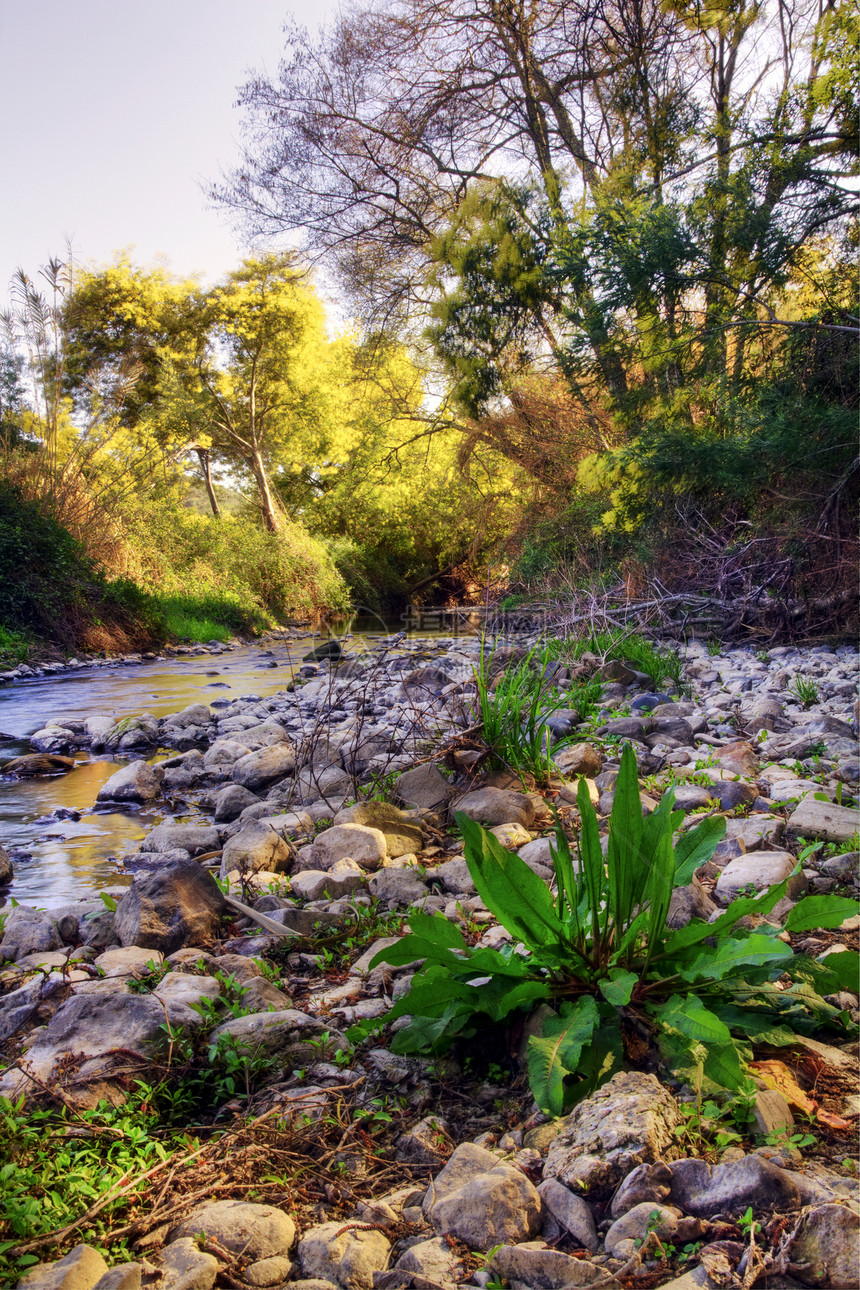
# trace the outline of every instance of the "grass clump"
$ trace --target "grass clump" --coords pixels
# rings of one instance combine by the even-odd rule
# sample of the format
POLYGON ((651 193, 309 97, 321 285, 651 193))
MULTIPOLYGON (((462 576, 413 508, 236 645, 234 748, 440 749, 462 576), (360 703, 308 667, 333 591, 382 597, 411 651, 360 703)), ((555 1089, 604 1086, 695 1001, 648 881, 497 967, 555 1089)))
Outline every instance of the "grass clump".
POLYGON ((612 628, 576 637, 554 639, 547 643, 552 657, 573 663, 588 652, 596 655, 604 662, 617 660, 646 675, 654 689, 660 689, 668 681, 680 689, 682 685, 683 660, 677 650, 669 645, 658 645, 638 633, 628 632, 620 628, 612 628))
MULTIPOLYGON (((495 651, 483 652, 474 673, 477 692, 477 712, 482 738, 489 750, 491 763, 496 768, 508 768, 522 775, 531 774, 539 785, 547 784, 557 770, 551 758, 551 749, 563 746, 569 739, 555 740, 549 722, 553 715, 568 706, 568 698, 551 679, 546 680, 544 672, 548 658, 547 648, 535 646, 517 663, 498 675, 492 674, 495 651)), ((582 693, 579 698, 584 708, 589 703, 582 693)))

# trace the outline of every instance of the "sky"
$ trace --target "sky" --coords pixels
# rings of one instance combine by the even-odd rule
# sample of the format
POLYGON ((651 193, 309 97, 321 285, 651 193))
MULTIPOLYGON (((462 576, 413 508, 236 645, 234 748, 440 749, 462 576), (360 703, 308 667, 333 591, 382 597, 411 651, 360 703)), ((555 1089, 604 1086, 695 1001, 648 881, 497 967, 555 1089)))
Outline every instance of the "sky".
POLYGON ((161 256, 178 276, 198 272, 211 281, 233 267, 247 249, 231 228, 229 213, 211 208, 203 190, 237 159, 240 113, 234 106, 238 88, 250 70, 276 71, 283 44, 282 25, 288 15, 313 28, 338 9, 335 0, 81 0, 0 0, 0 184, 0 308, 5 306, 9 279, 20 265, 33 277, 50 256, 62 257, 69 239, 77 261, 103 263, 127 248, 136 262, 149 266, 161 256))

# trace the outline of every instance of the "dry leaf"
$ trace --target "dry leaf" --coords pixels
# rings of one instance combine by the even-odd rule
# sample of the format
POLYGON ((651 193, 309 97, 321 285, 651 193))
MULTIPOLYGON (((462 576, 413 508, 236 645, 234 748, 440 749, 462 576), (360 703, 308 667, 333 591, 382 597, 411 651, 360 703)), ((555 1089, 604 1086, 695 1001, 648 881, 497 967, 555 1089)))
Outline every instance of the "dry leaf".
POLYGON ((819 1109, 816 1117, 818 1122, 826 1127, 834 1130, 843 1131, 851 1130, 854 1126, 848 1121, 834 1114, 819 1109))
POLYGON ((762 1060, 750 1063, 751 1067, 762 1081, 771 1089, 781 1093, 789 1104, 807 1114, 812 1114, 818 1105, 799 1086, 793 1073, 783 1062, 776 1060, 762 1060))

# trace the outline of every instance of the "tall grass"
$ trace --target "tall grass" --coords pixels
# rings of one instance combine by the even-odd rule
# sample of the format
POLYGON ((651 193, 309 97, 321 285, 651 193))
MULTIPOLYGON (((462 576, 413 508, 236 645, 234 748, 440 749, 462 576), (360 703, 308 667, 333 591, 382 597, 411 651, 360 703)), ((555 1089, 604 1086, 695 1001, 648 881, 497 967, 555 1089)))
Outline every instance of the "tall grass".
POLYGON ((496 677, 491 674, 495 651, 483 652, 474 673, 477 690, 477 710, 482 736, 494 766, 508 768, 521 776, 532 775, 538 785, 546 785, 557 771, 550 754, 572 741, 573 736, 555 740, 548 723, 553 714, 569 707, 578 712, 589 710, 599 694, 595 685, 575 688, 571 694, 565 694, 544 674, 550 654, 546 646, 535 646, 515 665, 496 677))
POLYGON ((586 651, 595 654, 604 662, 615 660, 627 663, 632 669, 646 674, 655 689, 660 689, 668 680, 681 689, 683 662, 678 652, 670 646, 659 646, 640 634, 626 631, 620 628, 611 628, 576 637, 553 639, 546 644, 550 657, 569 662, 577 661, 586 651))

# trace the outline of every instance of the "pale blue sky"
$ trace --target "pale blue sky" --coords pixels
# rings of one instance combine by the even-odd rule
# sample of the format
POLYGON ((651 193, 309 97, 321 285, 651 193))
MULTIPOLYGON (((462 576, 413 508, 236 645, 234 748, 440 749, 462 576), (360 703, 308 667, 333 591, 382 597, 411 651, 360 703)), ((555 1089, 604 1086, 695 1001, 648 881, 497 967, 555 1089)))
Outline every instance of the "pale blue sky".
POLYGON ((334 0, 0 0, 0 308, 5 304, 6 284, 19 264, 32 275, 50 255, 62 255, 67 235, 79 260, 105 262, 117 249, 130 248, 135 259, 146 265, 162 254, 176 273, 200 272, 215 278, 236 263, 243 252, 225 213, 210 209, 201 188, 237 157, 239 114, 235 107, 236 89, 251 68, 275 71, 282 48, 282 24, 288 13, 310 28, 338 9, 334 0))

